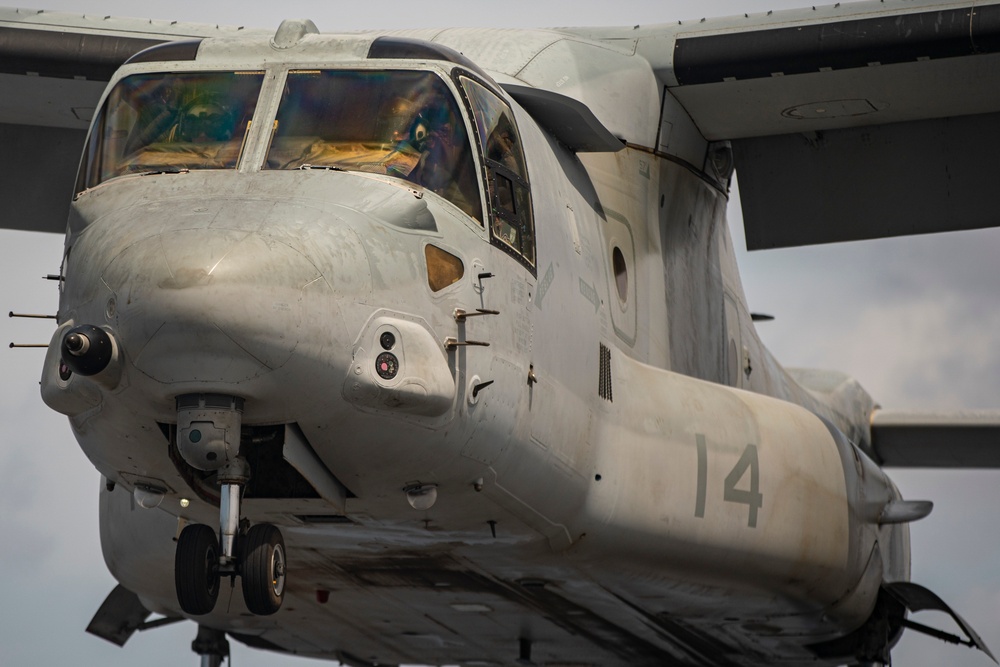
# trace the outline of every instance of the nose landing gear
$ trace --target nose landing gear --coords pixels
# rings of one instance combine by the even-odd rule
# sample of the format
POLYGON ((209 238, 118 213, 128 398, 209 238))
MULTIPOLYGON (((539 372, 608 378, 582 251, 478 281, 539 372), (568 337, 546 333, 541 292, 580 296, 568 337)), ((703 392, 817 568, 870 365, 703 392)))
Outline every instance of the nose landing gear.
POLYGON ((195 615, 207 614, 213 610, 217 600, 220 586, 218 543, 215 533, 209 526, 202 524, 187 525, 179 535, 175 555, 175 584, 178 600, 183 610, 187 613, 195 615))
POLYGON ((223 661, 230 658, 230 647, 224 632, 203 626, 199 626, 197 635, 191 646, 192 650, 200 656, 202 667, 221 667, 223 661))
POLYGON ((264 523, 253 526, 237 540, 239 557, 230 563, 224 563, 220 553, 219 542, 213 529, 205 524, 193 524, 185 527, 179 538, 175 554, 175 586, 178 600, 183 611, 193 615, 209 614, 216 605, 222 576, 241 576, 244 601, 249 611, 257 615, 272 615, 280 609, 285 591, 286 573, 285 545, 280 530, 273 525, 264 523))
POLYGON ((196 394, 178 397, 178 450, 189 464, 202 470, 216 470, 220 486, 220 541, 212 528, 202 524, 187 525, 179 536, 175 556, 175 585, 178 601, 183 611, 194 616, 210 613, 215 608, 222 576, 241 576, 245 603, 251 612, 258 615, 271 615, 280 608, 285 590, 286 570, 285 545, 279 529, 271 524, 258 524, 239 534, 241 490, 250 479, 249 465, 240 452, 240 435, 243 405, 243 399, 224 395, 196 394))
POLYGON ((286 572, 284 543, 280 531, 272 524, 258 524, 251 527, 243 540, 240 561, 240 570, 244 600, 249 610, 257 615, 267 615, 275 613, 281 606, 284 593, 286 572))

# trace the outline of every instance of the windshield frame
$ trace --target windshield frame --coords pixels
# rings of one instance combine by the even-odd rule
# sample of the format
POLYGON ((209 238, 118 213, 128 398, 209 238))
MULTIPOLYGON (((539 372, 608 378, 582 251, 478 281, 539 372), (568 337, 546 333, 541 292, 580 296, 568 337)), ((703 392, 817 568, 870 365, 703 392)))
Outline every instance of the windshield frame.
MULTIPOLYGON (((427 72, 440 80, 456 107, 471 157, 474 173, 481 176, 485 169, 480 145, 476 136, 475 119, 455 75, 460 72, 482 81, 480 77, 452 64, 432 61, 408 62, 397 60, 383 60, 338 62, 305 60, 294 62, 262 62, 250 60, 241 62, 154 62, 123 66, 111 80, 97 106, 82 153, 73 197, 74 201, 91 190, 127 177, 176 172, 167 169, 137 174, 118 174, 102 179, 97 183, 86 183, 88 162, 91 158, 91 146, 101 131, 100 120, 116 87, 126 78, 136 75, 182 76, 215 73, 251 72, 264 74, 256 101, 252 124, 241 148, 235 171, 242 173, 265 171, 265 160, 271 144, 273 127, 288 74, 300 70, 372 71, 427 72)), ((481 177, 475 176, 476 201, 482 213, 477 217, 470 215, 445 198, 457 210, 470 229, 476 230, 486 241, 491 237, 486 221, 492 214, 488 186, 481 177)), ((414 185, 405 179, 356 171, 351 173, 369 178, 396 180, 407 187, 414 185)), ((198 171, 233 171, 228 169, 202 169, 198 171)), ((496 90, 496 85, 489 85, 490 90, 496 90)))
POLYGON ((485 194, 479 181, 480 157, 473 136, 473 122, 448 72, 432 63, 409 65, 395 61, 388 63, 328 63, 318 66, 298 64, 286 66, 269 123, 269 135, 262 146, 259 167, 262 172, 317 168, 397 179, 423 190, 436 193, 474 220, 479 229, 484 229, 485 194), (372 113, 352 113, 351 104, 316 109, 315 102, 340 89, 349 90, 352 86, 372 113), (427 116, 424 147, 412 139, 419 120, 427 116), (435 113, 447 131, 439 134, 429 113, 435 113), (434 169, 448 158, 455 168, 434 169), (415 93, 410 99, 399 94, 408 92, 415 93), (283 136, 282 131, 292 127, 296 128, 283 136))
MULTIPOLYGON (((252 158, 255 130, 252 120, 267 112, 267 100, 271 70, 265 67, 221 67, 214 63, 192 68, 191 63, 183 63, 183 67, 163 69, 163 62, 123 67, 108 86, 94 115, 82 154, 77 175, 74 199, 89 190, 122 177, 160 173, 181 173, 192 170, 240 170, 245 162, 252 158), (159 162, 154 161, 144 167, 127 164, 139 153, 154 146, 159 135, 126 153, 127 144, 115 155, 107 134, 115 113, 132 112, 136 117, 126 132, 130 134, 141 128, 139 118, 144 112, 151 113, 160 107, 153 105, 132 105, 128 102, 141 102, 134 86, 145 78, 151 85, 161 78, 165 87, 172 78, 178 81, 177 87, 190 84, 197 78, 205 82, 214 75, 221 77, 252 76, 258 80, 250 84, 241 100, 222 98, 230 102, 243 102, 245 106, 234 111, 233 133, 226 137, 213 137, 202 145, 186 161, 181 154, 185 153, 181 140, 173 148, 174 156, 164 151, 159 162), (133 78, 133 90, 127 91, 122 89, 133 78), (208 149, 218 149, 210 158, 208 149), (112 104, 118 105, 116 110, 110 108, 112 104)), ((202 116, 210 112, 210 104, 202 107, 202 116)), ((174 110, 179 124, 181 106, 174 110)))
POLYGON ((498 86, 489 82, 473 72, 461 67, 454 67, 451 72, 451 76, 463 102, 466 114, 473 126, 483 189, 487 202, 487 227, 491 244, 503 250, 530 271, 537 278, 537 232, 535 228, 534 206, 528 171, 527 157, 513 106, 499 90, 498 86), (512 130, 517 166, 513 168, 489 157, 490 138, 482 136, 475 103, 462 79, 480 87, 509 114, 508 119, 512 130), (504 239, 499 231, 503 229, 517 229, 519 238, 516 242, 504 239), (508 191, 510 196, 504 197, 500 194, 504 191, 508 191), (506 183, 508 190, 501 187, 501 183, 506 183), (517 206, 513 206, 514 200, 519 202, 517 206))

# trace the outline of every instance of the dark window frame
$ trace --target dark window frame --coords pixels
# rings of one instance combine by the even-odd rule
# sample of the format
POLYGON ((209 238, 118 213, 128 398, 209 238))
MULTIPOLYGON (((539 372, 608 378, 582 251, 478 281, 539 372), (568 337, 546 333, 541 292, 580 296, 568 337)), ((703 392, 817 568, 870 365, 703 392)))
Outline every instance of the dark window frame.
POLYGON ((523 145, 516 124, 515 114, 511 106, 495 86, 469 70, 457 67, 452 70, 452 78, 464 104, 476 138, 476 145, 481 163, 482 183, 489 210, 487 226, 491 244, 507 253, 537 277, 537 243, 530 183, 523 145), (506 108, 517 132, 518 146, 523 163, 524 173, 523 177, 501 163, 487 157, 487 138, 480 136, 479 124, 476 118, 475 109, 461 78, 466 78, 487 90, 506 108), (526 194, 527 208, 527 223, 530 233, 526 235, 516 210, 510 210, 500 201, 497 176, 505 178, 512 183, 512 198, 516 207, 518 187, 526 194), (515 228, 522 239, 530 235, 530 258, 519 248, 513 247, 494 233, 494 218, 515 228))

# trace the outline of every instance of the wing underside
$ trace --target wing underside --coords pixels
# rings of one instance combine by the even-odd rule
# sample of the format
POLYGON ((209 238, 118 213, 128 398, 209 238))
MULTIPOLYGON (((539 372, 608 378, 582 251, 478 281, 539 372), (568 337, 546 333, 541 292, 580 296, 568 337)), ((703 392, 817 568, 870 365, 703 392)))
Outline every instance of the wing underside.
POLYGON ((0 170, 0 197, 5 202, 0 212, 0 228, 63 233, 77 169, 89 122, 108 81, 121 64, 140 50, 168 41, 232 34, 242 29, 162 21, 90 16, 0 8, 0 101, 0 142, 4 147, 0 170))
POLYGON ((892 467, 936 468, 1000 468, 1000 411, 987 411, 944 413, 925 413, 878 410, 873 413, 871 423, 872 448, 881 465, 892 467))
POLYGON ((633 49, 648 59, 665 88, 683 107, 707 140, 732 142, 749 249, 756 249, 989 227, 1000 224, 992 199, 993 157, 1000 148, 1000 6, 993 2, 932 2, 925 0, 858 2, 623 30, 583 30, 579 33, 633 49))

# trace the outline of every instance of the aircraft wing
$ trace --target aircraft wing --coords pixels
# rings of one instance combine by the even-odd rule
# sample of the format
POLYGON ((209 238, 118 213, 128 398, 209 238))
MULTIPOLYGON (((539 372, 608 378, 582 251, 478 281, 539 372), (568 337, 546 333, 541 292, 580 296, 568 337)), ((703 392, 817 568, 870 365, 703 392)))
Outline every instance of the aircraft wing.
MULTIPOLYGON (((890 0, 844 3, 828 6, 633 28, 581 29, 566 32, 611 43, 646 58, 670 95, 677 100, 707 140, 732 142, 739 179, 748 246, 752 249, 995 226, 1000 222, 989 198, 992 191, 992 157, 1000 143, 1000 0, 976 1, 890 0)), ((138 50, 162 41, 233 34, 241 28, 6 9, 0 12, 0 99, 16 101, 0 105, 0 140, 7 146, 0 189, 6 200, 0 227, 62 232, 85 129, 105 83, 120 63, 138 50)), ((669 144, 669 124, 661 123, 659 145, 669 144)))
POLYGON ((0 196, 5 204, 0 210, 0 228, 63 233, 83 144, 92 114, 108 81, 121 64, 139 50, 167 41, 234 34, 243 28, 0 8, 0 145, 4 145, 3 160, 0 164, 0 196))
MULTIPOLYGON (((856 2, 635 28, 577 30, 577 34, 610 42, 645 56, 668 92, 681 104, 708 141, 732 141, 749 249, 757 249, 998 226, 1000 219, 993 201, 995 166, 992 161, 1000 148, 1000 3, 988 1, 889 0, 856 2)), ((669 127, 661 122, 661 151, 669 127)))
POLYGON ((926 413, 877 410, 872 414, 871 425, 872 449, 879 463, 888 467, 947 468, 1000 468, 1000 411, 967 411, 951 413, 926 413))

